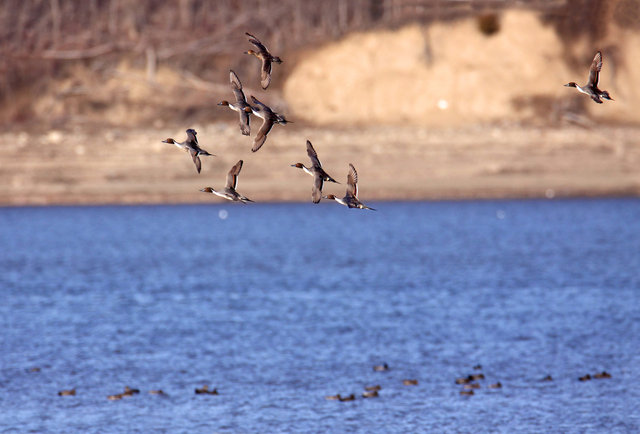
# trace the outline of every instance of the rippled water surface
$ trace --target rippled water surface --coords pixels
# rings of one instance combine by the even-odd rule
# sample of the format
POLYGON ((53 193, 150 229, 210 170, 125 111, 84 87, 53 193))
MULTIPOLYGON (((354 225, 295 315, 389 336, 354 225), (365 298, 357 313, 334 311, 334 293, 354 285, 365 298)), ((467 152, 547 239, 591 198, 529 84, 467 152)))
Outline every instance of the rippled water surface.
POLYGON ((376 203, 377 212, 350 210, 334 204, 23 208, 0 208, 0 350, 0 432, 348 432, 640 432, 640 203, 637 199, 605 200, 376 203), (473 396, 461 396, 455 378, 480 372, 486 375, 473 396), (106 396, 122 392, 125 385, 141 389, 141 394, 110 402, 106 396), (375 384, 383 386, 377 399, 362 399, 363 387, 375 384), (577 377, 607 370, 613 378, 580 382, 577 377), (195 395, 194 389, 205 384, 218 389, 219 396, 195 395), (325 396, 339 393, 359 398, 351 402, 325 401, 325 396), (371 366, 387 362, 391 370, 375 373, 371 366), (58 390, 76 388, 76 396, 59 397, 58 390), (403 386, 402 379, 418 379, 418 386, 403 386), (164 389, 166 396, 148 395, 150 389, 164 389), (502 389, 489 389, 487 385, 500 381, 502 389), (539 381, 550 374, 552 382, 539 381))

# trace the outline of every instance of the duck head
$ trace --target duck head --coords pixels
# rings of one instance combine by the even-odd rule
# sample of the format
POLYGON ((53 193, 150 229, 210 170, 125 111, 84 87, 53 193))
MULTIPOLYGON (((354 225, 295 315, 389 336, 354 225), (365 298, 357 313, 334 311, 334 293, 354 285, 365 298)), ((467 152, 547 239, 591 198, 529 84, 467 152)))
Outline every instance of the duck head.
POLYGON ((296 163, 290 166, 293 167, 294 167, 302 169, 305 166, 301 163, 296 163))
POLYGON ((210 187, 206 187, 204 188, 199 190, 199 191, 207 193, 213 193, 214 190, 210 187))
POLYGON ((225 100, 221 101, 216 105, 225 106, 229 106, 229 102, 225 100))
POLYGON ((607 91, 602 91, 600 95, 600 97, 606 100, 610 100, 613 101, 613 97, 612 99, 607 91))
POLYGON ((250 50, 244 52, 244 54, 255 55, 257 55, 257 53, 253 50, 250 49, 250 50))
POLYGON ((568 87, 575 87, 573 88, 577 87, 577 84, 575 82, 570 82, 566 84, 563 86, 568 87))
POLYGON ((323 199, 331 200, 335 200, 336 199, 335 195, 331 194, 325 196, 323 196, 323 199))
POLYGON ((164 143, 172 144, 176 144, 176 141, 172 138, 168 138, 162 141, 164 143))
POLYGON ((271 61, 279 64, 283 63, 282 62, 282 60, 278 57, 272 57, 271 61))

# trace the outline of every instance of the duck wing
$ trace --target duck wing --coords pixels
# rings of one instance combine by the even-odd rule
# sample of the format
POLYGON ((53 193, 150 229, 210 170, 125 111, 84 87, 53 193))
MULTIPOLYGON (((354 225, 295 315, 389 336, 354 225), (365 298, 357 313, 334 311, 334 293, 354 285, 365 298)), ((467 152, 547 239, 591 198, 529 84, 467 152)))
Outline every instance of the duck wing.
POLYGON ((192 149, 189 149, 189 152, 191 156, 196 167, 198 173, 202 172, 201 171, 201 161, 196 150, 192 149))
POLYGON ((197 137, 194 130, 189 129, 191 130, 187 130, 187 134, 188 138, 186 143, 189 144, 189 142, 192 142, 198 145, 198 142, 197 137))
POLYGON ((230 84, 237 102, 243 104, 241 103, 246 103, 246 98, 244 94, 242 85, 239 79, 233 70, 230 70, 230 84))
POLYGON ((261 110, 271 112, 272 110, 267 106, 258 100, 255 96, 251 95, 251 99, 254 104, 258 106, 261 110))
POLYGON ((588 82, 588 86, 597 87, 599 80, 599 73, 602 67, 602 55, 599 50, 595 55, 591 65, 590 70, 588 82))
POLYGON ((234 190, 237 188, 238 180, 238 176, 241 170, 243 164, 243 160, 239 160, 230 170, 227 175, 226 188, 230 188, 234 190))
POLYGON ((270 59, 266 57, 262 57, 261 78, 261 85, 263 89, 267 89, 271 81, 271 71, 272 67, 271 63, 272 63, 270 59))
POLYGON ((312 195, 313 203, 319 203, 322 197, 323 179, 321 175, 317 173, 315 173, 314 178, 314 184, 312 190, 312 195))
POLYGON ((249 113, 244 111, 240 111, 239 114, 239 126, 242 134, 247 136, 250 135, 250 124, 249 113))
POLYGON ((266 116, 263 121, 262 125, 254 139, 253 147, 252 148, 252 152, 258 151, 262 146, 266 140, 268 134, 272 128, 274 124, 273 116, 266 116))
POLYGON ((357 188, 358 177, 357 172, 354 166, 350 162, 349 166, 350 168, 347 179, 347 188, 346 192, 348 196, 352 196, 357 199, 358 195, 358 186, 357 188))
POLYGON ((307 147, 307 153, 311 161, 312 165, 312 167, 319 169, 321 168, 321 164, 318 157, 316 152, 312 145, 312 144, 308 139, 306 143, 307 147))
POLYGON ((256 46, 261 52, 268 53, 268 51, 265 46, 261 43, 259 39, 253 35, 247 32, 244 33, 249 37, 249 42, 256 46))

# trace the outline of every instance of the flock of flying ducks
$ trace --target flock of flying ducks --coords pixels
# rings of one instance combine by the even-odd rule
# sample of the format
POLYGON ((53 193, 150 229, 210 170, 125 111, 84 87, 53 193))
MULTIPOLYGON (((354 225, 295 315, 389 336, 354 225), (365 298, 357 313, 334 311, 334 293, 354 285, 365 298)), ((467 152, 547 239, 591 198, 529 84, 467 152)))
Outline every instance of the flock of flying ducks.
MULTIPOLYGON (((242 84, 235 71, 230 70, 230 85, 235 98, 235 103, 224 100, 217 105, 226 106, 238 113, 240 132, 246 136, 250 136, 250 114, 260 117, 263 121, 253 141, 252 152, 257 152, 266 142, 267 136, 275 124, 285 125, 291 122, 252 95, 250 97, 252 104, 247 103, 242 84)), ((322 189, 325 182, 339 183, 324 171, 317 154, 311 142, 307 140, 306 145, 311 164, 308 168, 302 162, 291 165, 300 169, 314 178, 312 189, 312 200, 316 205, 322 198, 335 201, 349 208, 354 208, 374 210, 358 200, 358 176, 355 168, 350 162, 345 197, 339 198, 332 194, 322 196, 322 189)), ((604 100, 613 100, 608 92, 598 88, 599 74, 602 68, 602 54, 598 50, 592 62, 587 83, 583 87, 571 81, 564 86, 574 87, 580 92, 590 96, 595 102, 601 104, 604 100)), ((246 32, 250 42, 258 49, 243 52, 256 57, 261 61, 261 86, 265 91, 271 82, 272 63, 283 63, 280 58, 272 55, 256 36, 246 32)), ((243 160, 239 160, 228 172, 224 189, 220 192, 211 187, 205 187, 199 191, 216 195, 225 199, 245 203, 253 201, 237 192, 238 178, 243 165, 243 160)), ((200 173, 202 165, 200 156, 215 156, 199 147, 196 130, 186 129, 187 140, 179 142, 170 137, 162 142, 172 144, 190 153, 198 173, 200 173)))
MULTIPOLYGON (((275 124, 285 125, 291 122, 252 95, 250 97, 252 104, 248 103, 244 93, 242 83, 234 71, 230 70, 230 85, 235 98, 233 103, 226 100, 220 101, 218 105, 228 107, 238 113, 240 131, 242 135, 249 136, 251 131, 250 124, 250 115, 254 115, 264 120, 253 141, 252 152, 257 152, 266 142, 267 136, 275 124)), ((301 169, 314 178, 312 190, 312 202, 318 204, 322 198, 335 201, 350 208, 356 208, 374 210, 361 202, 358 198, 358 175, 354 166, 350 163, 347 178, 347 186, 345 196, 340 198, 332 194, 322 196, 322 189, 325 182, 339 183, 324 171, 317 154, 311 142, 307 140, 306 145, 311 164, 307 167, 301 163, 296 163, 291 166, 301 169)), ((271 54, 258 38, 247 32, 250 41, 258 50, 249 50, 243 53, 257 57, 261 62, 261 87, 266 90, 271 82, 271 75, 272 63, 283 63, 280 58, 271 54)), ((245 203, 254 201, 237 192, 238 178, 243 165, 243 160, 239 160, 228 172, 225 186, 223 190, 216 190, 211 187, 203 187, 200 191, 216 195, 225 199, 245 203)), ((200 173, 202 167, 201 156, 216 156, 198 146, 197 132, 193 129, 186 129, 187 139, 181 143, 170 137, 162 142, 177 146, 190 154, 195 165, 197 172, 200 173)))

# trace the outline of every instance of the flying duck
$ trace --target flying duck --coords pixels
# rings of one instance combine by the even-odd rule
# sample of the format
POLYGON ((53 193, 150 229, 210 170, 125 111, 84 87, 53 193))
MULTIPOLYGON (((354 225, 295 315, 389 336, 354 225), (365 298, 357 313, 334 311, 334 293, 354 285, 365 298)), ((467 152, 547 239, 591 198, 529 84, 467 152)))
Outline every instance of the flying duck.
POLYGON ((602 68, 602 55, 599 50, 595 55, 591 65, 588 81, 583 88, 574 82, 570 82, 565 85, 567 87, 575 87, 580 92, 588 95, 597 103, 602 104, 602 99, 609 100, 613 100, 607 91, 601 90, 598 88, 599 74, 602 68))
POLYGON ((193 129, 187 129, 186 132, 188 137, 186 141, 182 142, 178 142, 172 138, 165 139, 161 142, 166 143, 173 144, 179 148, 183 149, 190 154, 196 167, 198 173, 202 172, 201 171, 201 161, 199 157, 200 155, 209 156, 216 156, 208 152, 199 147, 197 139, 197 132, 193 129))
POLYGON ((358 189, 357 185, 358 179, 357 173, 355 167, 351 164, 349 164, 350 168, 347 178, 347 187, 345 196, 341 199, 332 194, 323 197, 326 199, 334 200, 339 203, 348 207, 349 208, 356 208, 374 210, 375 212, 375 209, 369 207, 359 201, 358 197, 358 189))
POLYGON ((263 122, 253 142, 252 152, 258 151, 266 141, 267 135, 270 131, 275 123, 286 125, 288 123, 292 123, 283 116, 271 110, 271 108, 265 105, 252 95, 251 94, 251 99, 255 106, 251 106, 252 113, 257 116, 263 119, 263 122))
POLYGON ((220 101, 217 105, 226 106, 239 113, 239 124, 242 135, 250 135, 249 115, 252 113, 251 108, 246 101, 241 82, 234 71, 230 69, 230 84, 236 100, 235 105, 234 103, 230 103, 226 100, 220 101))
POLYGON ((322 189, 324 181, 338 183, 338 182, 327 174, 323 169, 316 152, 309 140, 306 141, 307 148, 307 153, 311 161, 311 166, 308 168, 301 163, 297 163, 290 166, 300 168, 306 173, 314 177, 314 184, 312 190, 312 197, 313 203, 319 203, 322 196, 322 189))
POLYGON ((258 51, 250 50, 243 53, 246 54, 253 55, 261 60, 261 87, 266 90, 271 81, 271 67, 272 61, 279 64, 283 62, 279 57, 273 56, 260 41, 257 37, 247 32, 245 33, 249 38, 249 42, 250 42, 257 47, 258 51))
POLYGON ((241 170, 243 164, 243 160, 239 160, 230 170, 227 175, 226 184, 225 188, 223 192, 219 192, 210 187, 206 187, 200 190, 201 192, 211 193, 228 200, 235 201, 240 201, 243 203, 249 202, 253 202, 253 201, 239 194, 236 190, 238 182, 238 177, 241 170))

